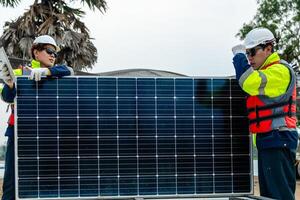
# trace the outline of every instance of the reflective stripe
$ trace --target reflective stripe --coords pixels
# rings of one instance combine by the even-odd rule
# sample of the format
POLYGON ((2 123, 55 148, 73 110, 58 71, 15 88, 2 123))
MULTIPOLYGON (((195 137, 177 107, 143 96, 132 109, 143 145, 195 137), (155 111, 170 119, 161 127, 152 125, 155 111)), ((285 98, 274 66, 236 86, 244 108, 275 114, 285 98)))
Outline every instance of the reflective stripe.
POLYGON ((297 131, 297 129, 295 128, 281 127, 279 127, 278 130, 281 131, 297 131))
POLYGON ((73 68, 67 66, 67 67, 70 72, 70 76, 74 76, 75 74, 73 68))
POLYGON ((4 85, 2 83, 0 86, 0 96, 2 101, 5 101, 3 99, 2 92, 4 85))
POLYGON ((22 76, 22 69, 14 69, 16 70, 12 70, 14 71, 14 75, 18 76, 22 76))
POLYGON ((252 136, 252 143, 256 148, 256 133, 253 133, 252 136))
POLYGON ((242 89, 243 87, 243 85, 245 81, 249 76, 249 75, 253 73, 253 71, 254 71, 252 67, 251 67, 247 69, 242 75, 239 80, 239 84, 241 87, 242 89))
POLYGON ((259 88, 261 84, 261 80, 262 80, 260 76, 259 75, 258 71, 254 70, 253 73, 251 73, 245 81, 244 81, 242 89, 247 93, 252 96, 260 95, 259 94, 259 88))
POLYGON ((258 70, 259 75, 261 78, 261 83, 259 87, 259 95, 265 95, 265 90, 264 90, 266 86, 267 81, 267 77, 266 76, 263 72, 259 71, 258 70))

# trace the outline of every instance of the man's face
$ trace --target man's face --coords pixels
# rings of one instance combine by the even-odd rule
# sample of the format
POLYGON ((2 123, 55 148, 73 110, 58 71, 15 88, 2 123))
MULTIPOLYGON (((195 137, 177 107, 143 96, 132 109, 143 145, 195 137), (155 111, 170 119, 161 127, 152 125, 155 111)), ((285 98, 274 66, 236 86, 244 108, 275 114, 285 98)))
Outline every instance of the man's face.
POLYGON ((265 61, 272 52, 272 48, 273 47, 269 46, 263 48, 262 46, 257 46, 250 49, 246 49, 246 54, 250 64, 251 65, 253 69, 257 69, 262 66, 265 61))

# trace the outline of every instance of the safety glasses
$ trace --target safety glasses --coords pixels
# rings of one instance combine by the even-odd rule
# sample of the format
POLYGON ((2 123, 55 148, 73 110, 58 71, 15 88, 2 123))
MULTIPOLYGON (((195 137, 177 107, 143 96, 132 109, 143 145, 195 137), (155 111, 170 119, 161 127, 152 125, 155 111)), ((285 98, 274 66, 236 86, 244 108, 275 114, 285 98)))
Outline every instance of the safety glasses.
POLYGON ((55 58, 58 56, 56 51, 54 49, 50 48, 45 48, 44 51, 45 49, 46 53, 54 57, 55 58))
POLYGON ((249 56, 254 57, 259 49, 263 49, 265 48, 261 46, 258 46, 254 47, 250 49, 246 49, 246 53, 247 57, 251 57, 249 56))

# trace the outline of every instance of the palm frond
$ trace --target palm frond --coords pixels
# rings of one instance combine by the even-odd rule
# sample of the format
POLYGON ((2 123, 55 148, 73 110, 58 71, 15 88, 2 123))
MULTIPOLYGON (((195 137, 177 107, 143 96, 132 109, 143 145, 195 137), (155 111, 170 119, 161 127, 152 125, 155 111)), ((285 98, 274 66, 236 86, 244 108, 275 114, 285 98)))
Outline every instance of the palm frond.
POLYGON ((0 4, 1 4, 6 7, 13 7, 17 6, 20 2, 20 0, 0 0, 0 4))
MULTIPOLYGON (((23 59, 30 59, 31 55, 30 49, 33 41, 36 36, 46 34, 51 35, 56 41, 61 48, 57 62, 65 62, 70 66, 77 70, 92 68, 93 64, 97 61, 97 50, 91 41, 88 28, 85 25, 78 17, 85 14, 82 10, 69 7, 63 0, 42 0, 38 3, 39 0, 35 0, 35 3, 21 16, 14 21, 6 22, 4 27, 4 31, 0 39, 2 44, 6 50, 8 55, 11 56, 23 59)), ((85 1, 91 9, 96 8, 104 10, 106 9, 106 2, 103 0, 90 0, 85 1)))
MULTIPOLYGON (((84 4, 82 5, 87 4, 90 9, 94 11, 96 9, 97 9, 101 12, 103 13, 105 12, 107 8, 107 4, 105 0, 81 0, 81 3, 84 4)), ((75 1, 73 0, 72 0, 70 1, 75 1)))
POLYGON ((18 44, 20 48, 21 52, 23 52, 23 54, 31 55, 29 54, 31 54, 30 49, 27 48, 30 46, 32 46, 33 40, 32 38, 28 37, 23 37, 19 42, 18 44))

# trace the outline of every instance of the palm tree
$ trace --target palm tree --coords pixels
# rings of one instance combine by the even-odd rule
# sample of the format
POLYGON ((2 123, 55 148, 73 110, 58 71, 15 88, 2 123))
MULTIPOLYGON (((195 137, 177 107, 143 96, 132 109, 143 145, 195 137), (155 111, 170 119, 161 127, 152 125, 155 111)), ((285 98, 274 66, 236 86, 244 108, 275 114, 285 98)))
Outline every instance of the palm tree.
MULTIPOLYGON (((79 8, 70 8, 64 0, 35 0, 33 5, 24 14, 14 21, 9 22, 5 22, 3 35, 0 38, 0 40, 8 55, 14 57, 25 59, 30 59, 31 55, 30 48, 35 37, 40 35, 47 34, 53 37, 57 42, 61 49, 57 61, 59 63, 63 62, 77 70, 92 68, 93 64, 97 61, 97 50, 91 41, 88 28, 85 25, 80 19, 85 13, 79 8)), ((106 12, 106 0, 81 0, 82 5, 86 3, 91 10, 97 9, 102 13, 106 12)), ((4 6, 10 6, 14 7, 18 4, 20 0, 0 0, 0 4, 4 6)))

